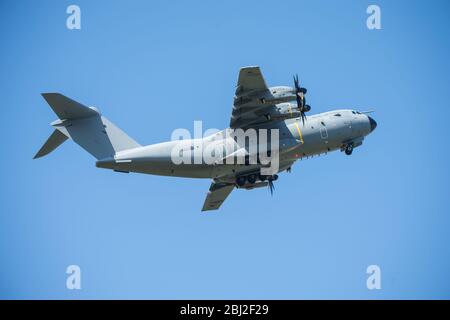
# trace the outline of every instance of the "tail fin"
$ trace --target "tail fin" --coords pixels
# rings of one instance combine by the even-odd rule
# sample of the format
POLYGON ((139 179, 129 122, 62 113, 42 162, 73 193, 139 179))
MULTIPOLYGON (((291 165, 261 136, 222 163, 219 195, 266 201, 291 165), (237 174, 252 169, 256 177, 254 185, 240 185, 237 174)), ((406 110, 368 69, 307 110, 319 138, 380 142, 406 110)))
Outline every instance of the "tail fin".
POLYGON ((51 123, 55 130, 34 158, 38 158, 47 155, 69 138, 78 144, 97 159, 101 159, 114 156, 117 152, 128 149, 139 147, 140 145, 112 123, 108 119, 104 117, 94 108, 87 107, 58 93, 47 93, 41 94, 56 114, 59 119, 51 123))

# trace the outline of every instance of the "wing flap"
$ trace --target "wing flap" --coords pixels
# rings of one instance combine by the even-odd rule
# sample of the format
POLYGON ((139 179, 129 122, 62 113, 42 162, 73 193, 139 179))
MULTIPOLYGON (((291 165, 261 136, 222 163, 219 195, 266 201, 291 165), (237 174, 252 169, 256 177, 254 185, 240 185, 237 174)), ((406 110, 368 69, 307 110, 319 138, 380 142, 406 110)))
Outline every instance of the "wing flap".
POLYGON ((239 74, 236 92, 234 98, 232 115, 230 121, 230 128, 243 128, 256 123, 266 122, 268 120, 261 113, 270 110, 275 106, 272 104, 266 103, 266 99, 273 97, 260 70, 259 66, 241 67, 239 74))

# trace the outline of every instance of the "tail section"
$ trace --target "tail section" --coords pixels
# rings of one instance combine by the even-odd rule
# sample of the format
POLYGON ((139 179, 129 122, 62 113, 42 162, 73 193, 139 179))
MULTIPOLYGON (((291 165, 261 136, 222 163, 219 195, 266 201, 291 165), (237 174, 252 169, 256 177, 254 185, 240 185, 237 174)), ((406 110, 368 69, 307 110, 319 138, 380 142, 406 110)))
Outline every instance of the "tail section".
POLYGON ((34 158, 38 158, 47 155, 69 138, 78 144, 97 159, 101 159, 114 156, 117 152, 133 148, 139 147, 140 145, 112 123, 108 119, 104 117, 94 108, 87 107, 58 93, 47 93, 42 94, 44 98, 59 118, 51 124, 55 129, 53 133, 34 158))

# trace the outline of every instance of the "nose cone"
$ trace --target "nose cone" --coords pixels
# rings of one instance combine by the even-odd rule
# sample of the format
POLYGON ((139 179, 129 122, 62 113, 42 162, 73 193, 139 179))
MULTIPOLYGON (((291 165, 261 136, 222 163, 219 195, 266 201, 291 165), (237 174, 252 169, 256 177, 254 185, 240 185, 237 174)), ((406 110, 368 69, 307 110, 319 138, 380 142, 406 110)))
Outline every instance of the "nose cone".
POLYGON ((371 128, 370 132, 373 132, 377 126, 377 122, 372 118, 369 115, 368 117, 370 124, 370 128, 371 128))

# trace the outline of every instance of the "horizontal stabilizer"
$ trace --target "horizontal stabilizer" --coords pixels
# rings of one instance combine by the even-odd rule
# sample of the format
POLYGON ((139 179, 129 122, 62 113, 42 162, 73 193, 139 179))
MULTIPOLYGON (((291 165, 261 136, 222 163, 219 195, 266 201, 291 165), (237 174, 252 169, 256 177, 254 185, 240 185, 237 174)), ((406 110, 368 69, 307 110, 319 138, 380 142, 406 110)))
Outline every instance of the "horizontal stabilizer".
POLYGON ((54 150, 64 142, 68 139, 68 137, 58 130, 56 128, 51 135, 34 157, 33 159, 39 158, 44 156, 48 154, 54 150))
POLYGON ((66 119, 76 119, 88 117, 98 115, 98 112, 79 103, 61 94, 57 93, 43 93, 42 95, 52 109, 61 120, 66 119))

